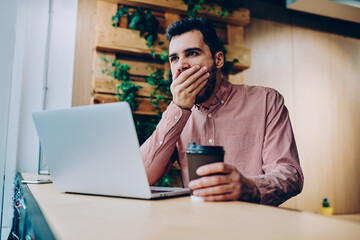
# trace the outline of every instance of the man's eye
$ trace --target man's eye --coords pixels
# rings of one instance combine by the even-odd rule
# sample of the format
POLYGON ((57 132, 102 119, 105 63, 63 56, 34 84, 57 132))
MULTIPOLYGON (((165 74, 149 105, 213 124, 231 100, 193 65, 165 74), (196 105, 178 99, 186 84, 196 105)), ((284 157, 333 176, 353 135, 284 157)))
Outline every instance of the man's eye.
POLYGON ((170 60, 170 62, 172 62, 178 59, 178 57, 171 57, 170 60))
POLYGON ((191 56, 195 56, 199 54, 196 52, 190 52, 186 55, 191 56))

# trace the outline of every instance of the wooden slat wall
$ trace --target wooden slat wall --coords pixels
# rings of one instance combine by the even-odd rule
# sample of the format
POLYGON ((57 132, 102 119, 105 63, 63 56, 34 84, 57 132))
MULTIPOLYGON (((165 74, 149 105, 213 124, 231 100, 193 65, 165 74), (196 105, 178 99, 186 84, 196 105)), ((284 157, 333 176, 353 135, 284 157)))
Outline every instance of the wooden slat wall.
POLYGON ((74 78, 73 87, 72 106, 88 105, 91 98, 92 88, 92 67, 94 50, 95 30, 95 20, 96 4, 96 0, 79 0, 78 3, 77 21, 76 32, 75 55, 74 62, 74 78))
MULTIPOLYGON (((166 42, 161 46, 156 45, 150 49, 146 46, 146 41, 139 37, 139 32, 126 28, 126 19, 122 19, 120 23, 120 27, 114 28, 112 25, 112 16, 118 11, 118 4, 124 4, 135 7, 138 6, 152 9, 154 14, 160 19, 162 28, 163 29, 186 14, 186 6, 180 0, 165 1, 112 0, 96 1, 92 1, 89 7, 83 2, 79 2, 78 34, 77 41, 78 45, 74 81, 73 106, 80 105, 111 102, 117 99, 115 95, 117 87, 120 83, 112 77, 102 73, 103 69, 113 70, 110 63, 115 59, 120 62, 129 64, 131 68, 130 73, 133 80, 143 88, 138 91, 139 97, 148 97, 152 92, 154 88, 145 82, 146 76, 158 68, 163 69, 167 75, 170 68, 168 63, 164 64, 152 59, 150 55, 151 51, 155 51, 158 56, 167 49, 167 42, 163 33, 158 35, 159 41, 166 42), (86 59, 81 58, 81 53, 88 55, 86 59), (110 61, 106 64, 102 59, 104 57, 110 61), (152 67, 147 69, 149 63, 152 67), (104 94, 110 94, 106 98, 104 94), (90 60, 93 64, 88 64, 90 60), (90 24, 94 26, 87 26, 90 24)), ((240 9, 225 19, 213 13, 210 14, 206 13, 208 17, 216 19, 215 25, 219 34, 224 40, 226 48, 228 49, 227 60, 238 59, 239 63, 234 64, 234 70, 229 76, 229 80, 234 83, 243 83, 243 75, 242 70, 249 68, 250 64, 250 50, 244 47, 243 26, 250 22, 248 9, 240 9)), ((146 106, 146 110, 141 108, 144 104, 139 104, 139 112, 151 115, 154 114, 154 110, 146 106)))
MULTIPOLYGON (((93 93, 99 93, 116 94, 117 87, 120 83, 112 77, 102 73, 102 69, 108 69, 109 71, 113 71, 115 67, 109 67, 112 61, 116 58, 114 54, 105 52, 97 51, 96 53, 95 62, 94 66, 95 72, 94 71, 95 78, 93 82, 93 93), (109 62, 107 65, 101 58, 105 58, 109 60, 109 62)), ((131 68, 129 72, 133 79, 136 76, 140 78, 144 78, 156 70, 156 68, 164 69, 164 65, 162 64, 147 62, 141 62, 124 58, 117 58, 117 61, 128 64, 131 68)), ((154 89, 154 86, 150 86, 147 82, 135 81, 136 84, 142 87, 138 92, 139 96, 146 97, 150 96, 154 89)))
MULTIPOLYGON (((140 32, 125 28, 115 28, 111 26, 102 26, 101 24, 97 30, 98 37, 96 42, 98 50, 104 50, 113 52, 128 53, 140 54, 141 55, 150 54, 153 49, 158 55, 163 51, 168 49, 166 44, 159 46, 157 45, 149 49, 146 45, 146 41, 144 38, 140 38, 139 35, 140 32)), ((158 41, 166 42, 164 34, 159 34, 158 41)))
MULTIPOLYGON (((155 113, 154 111, 152 103, 151 104, 150 99, 146 98, 137 98, 138 105, 139 105, 138 110, 134 112, 135 114, 148 115, 157 115, 156 111, 155 113)), ((93 97, 92 98, 92 102, 95 104, 109 103, 114 102, 118 102, 117 96, 109 94, 107 94, 95 93, 93 97)), ((160 108, 163 110, 165 110, 167 106, 163 104, 160 104, 160 108)))
POLYGON ((253 18, 251 24, 245 28, 245 45, 252 48, 252 67, 244 73, 246 84, 268 86, 276 89, 284 95, 286 104, 289 110, 305 177, 305 184, 303 193, 287 202, 282 206, 320 213, 322 198, 327 197, 334 208, 335 213, 360 213, 360 107, 360 40, 356 39, 272 21, 253 18))
MULTIPOLYGON (((115 59, 120 62, 128 64, 131 68, 129 72, 131 76, 131 79, 135 79, 134 83, 142 87, 138 93, 139 97, 145 98, 137 98, 138 104, 138 109, 135 114, 157 115, 148 97, 155 88, 144 81, 146 76, 154 71, 158 68, 164 69, 164 64, 158 64, 151 60, 146 60, 146 58, 130 59, 126 56, 131 55, 136 56, 138 55, 143 56, 149 55, 153 49, 158 55, 167 48, 157 46, 150 49, 146 46, 146 41, 138 36, 140 32, 121 27, 115 28, 112 25, 111 17, 116 14, 118 6, 117 3, 97 1, 95 43, 95 47, 96 51, 94 59, 94 67, 93 90, 93 97, 90 102, 94 104, 112 102, 119 101, 116 95, 117 87, 120 83, 112 77, 102 73, 103 68, 113 71, 114 67, 110 67, 113 60, 115 59), (102 58, 108 59, 109 63, 105 63, 102 58), (116 58, 116 53, 120 53, 120 57, 116 58)), ((164 34, 158 40, 165 41, 164 34)), ((165 109, 166 105, 161 107, 165 109)))
MULTIPOLYGON (((120 3, 126 5, 143 7, 165 12, 175 13, 181 15, 187 16, 186 9, 187 11, 187 6, 183 2, 183 0, 103 0, 106 1, 116 3, 120 3)), ((214 12, 208 13, 207 10, 203 11, 204 16, 210 19, 217 20, 222 19, 220 20, 232 24, 240 25, 244 26, 250 23, 250 13, 248 9, 240 9, 235 11, 231 14, 224 18, 217 16, 214 12)), ((216 6, 215 13, 220 10, 220 7, 216 6)))

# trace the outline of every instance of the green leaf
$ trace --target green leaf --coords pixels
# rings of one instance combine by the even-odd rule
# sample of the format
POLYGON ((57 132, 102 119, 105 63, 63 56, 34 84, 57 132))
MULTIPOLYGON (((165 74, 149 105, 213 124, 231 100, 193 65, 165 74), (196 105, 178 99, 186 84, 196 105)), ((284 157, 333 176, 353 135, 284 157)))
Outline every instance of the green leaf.
POLYGON ((147 41, 148 42, 147 45, 149 48, 154 44, 154 39, 153 35, 149 35, 145 36, 145 38, 147 41))
POLYGON ((127 6, 123 6, 122 9, 124 13, 128 14, 129 12, 129 8, 127 6))
POLYGON ((128 71, 131 69, 130 65, 129 65, 125 63, 126 64, 123 64, 125 70, 128 71))
POLYGON ((140 16, 139 15, 135 15, 135 17, 134 15, 129 25, 130 29, 137 30, 136 25, 139 21, 140 20, 140 16))
POLYGON ((194 11, 197 12, 201 10, 201 5, 197 5, 194 7, 194 11))
POLYGON ((153 58, 155 58, 156 53, 153 49, 153 51, 150 52, 152 53, 150 53, 153 58))
POLYGON ((167 51, 163 51, 160 56, 160 59, 164 61, 168 61, 168 52, 167 51))

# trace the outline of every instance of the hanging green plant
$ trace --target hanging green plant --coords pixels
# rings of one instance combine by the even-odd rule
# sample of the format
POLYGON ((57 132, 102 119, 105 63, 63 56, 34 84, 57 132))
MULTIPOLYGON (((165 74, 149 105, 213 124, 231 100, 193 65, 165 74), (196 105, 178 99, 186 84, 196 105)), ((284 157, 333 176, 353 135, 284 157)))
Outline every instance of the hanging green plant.
POLYGON ((152 73, 147 76, 146 80, 150 85, 155 86, 154 90, 149 97, 154 107, 158 114, 158 115, 161 114, 160 102, 167 104, 171 101, 170 81, 165 79, 164 76, 164 70, 160 69, 161 68, 156 68, 156 71, 152 73))
POLYGON ((151 135, 154 131, 156 129, 157 125, 160 120, 160 118, 157 114, 156 116, 148 116, 144 119, 145 118, 137 119, 135 116, 135 125, 139 141, 140 144, 144 143, 151 135))
POLYGON ((183 0, 184 2, 187 6, 187 12, 190 18, 195 16, 201 11, 215 12, 215 13, 224 18, 227 17, 228 13, 231 13, 236 10, 242 7, 243 5, 240 1, 236 0, 225 0, 227 1, 219 0, 183 0), (221 6, 221 10, 217 11, 214 5, 218 5, 221 6))
MULTIPOLYGON (((134 111, 136 110, 138 106, 138 101, 137 103, 136 97, 138 90, 142 88, 142 87, 131 82, 130 77, 129 70, 132 68, 127 64, 126 63, 122 64, 118 61, 114 60, 111 64, 111 66, 115 68, 115 71, 109 71, 108 68, 102 70, 102 73, 113 77, 121 83, 117 85, 116 94, 118 98, 119 101, 124 101, 128 102, 133 112, 134 111)), ((109 64, 109 60, 103 57, 102 60, 107 64, 109 64)))
MULTIPOLYGON (((127 16, 127 20, 129 28, 133 30, 137 30, 140 31, 139 37, 144 37, 147 42, 147 45, 149 48, 154 45, 158 38, 159 21, 156 18, 152 13, 152 11, 138 7, 135 12, 131 12, 127 6, 122 6, 112 18, 113 24, 114 27, 118 26, 121 18, 127 16)), ((157 45, 162 45, 164 42, 158 42, 157 45)))
POLYGON ((121 18, 122 18, 129 13, 129 8, 126 6, 124 6, 120 8, 117 12, 112 18, 113 23, 112 24, 113 27, 117 27, 119 23, 121 18))

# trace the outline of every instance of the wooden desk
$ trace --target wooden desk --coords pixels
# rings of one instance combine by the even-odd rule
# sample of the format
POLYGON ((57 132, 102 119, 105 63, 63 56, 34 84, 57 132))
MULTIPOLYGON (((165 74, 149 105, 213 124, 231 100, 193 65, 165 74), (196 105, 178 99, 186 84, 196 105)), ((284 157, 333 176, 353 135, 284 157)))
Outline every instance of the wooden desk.
MULTIPOLYGON (((139 200, 110 197, 60 193, 55 190, 52 184, 29 185, 30 190, 40 207, 54 235, 59 239, 218 239, 335 239, 360 239, 360 224, 305 212, 300 212, 248 203, 237 202, 201 203, 191 202, 190 197, 185 197, 162 200, 139 200)), ((23 174, 24 179, 35 179, 36 175, 23 174)))

